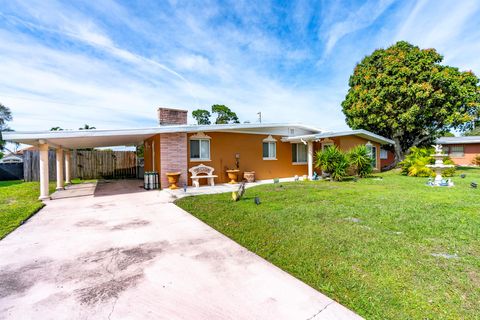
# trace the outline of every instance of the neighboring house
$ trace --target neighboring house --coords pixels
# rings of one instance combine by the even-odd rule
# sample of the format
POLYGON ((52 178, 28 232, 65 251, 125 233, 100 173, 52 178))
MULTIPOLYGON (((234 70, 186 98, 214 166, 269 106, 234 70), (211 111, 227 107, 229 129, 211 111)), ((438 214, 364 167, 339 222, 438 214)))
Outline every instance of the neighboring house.
MULTIPOLYGON (((299 124, 262 124, 187 125, 187 111, 167 108, 158 108, 158 115, 160 126, 155 128, 114 130, 94 130, 31 132, 9 132, 4 134, 6 140, 38 146, 41 154, 40 167, 45 166, 42 161, 48 162, 47 152, 49 147, 57 150, 57 159, 63 159, 63 150, 67 151, 65 164, 67 174, 70 170, 69 150, 74 149, 121 145, 133 145, 144 144, 144 161, 145 171, 154 171, 159 173, 162 187, 168 186, 166 172, 181 172, 180 185, 192 183, 187 174, 189 168, 202 164, 213 167, 217 176, 217 182, 228 182, 226 170, 238 167, 241 173, 245 171, 254 171, 257 180, 298 176, 312 176, 314 171, 314 152, 335 145, 345 152, 358 145, 366 145, 372 153, 374 168, 378 171, 381 167, 380 151, 383 144, 393 144, 393 141, 365 130, 357 130, 338 132, 330 132, 299 124)), ((45 193, 49 185, 41 179, 44 191, 42 197, 49 197, 45 193)), ((59 188, 63 187, 63 177, 57 177, 57 184, 59 188)), ((57 162, 59 166, 63 166, 63 161, 57 162)))
POLYGON ((435 142, 443 146, 443 151, 453 160, 456 165, 475 165, 475 158, 480 155, 480 136, 464 136, 460 137, 441 137, 435 142))
POLYGON ((380 154, 380 164, 381 164, 380 168, 382 169, 391 165, 395 160, 395 155, 393 151, 382 148, 381 147, 380 154))
POLYGON ((23 157, 20 155, 10 153, 10 154, 5 155, 4 157, 0 159, 0 163, 23 163, 23 157))

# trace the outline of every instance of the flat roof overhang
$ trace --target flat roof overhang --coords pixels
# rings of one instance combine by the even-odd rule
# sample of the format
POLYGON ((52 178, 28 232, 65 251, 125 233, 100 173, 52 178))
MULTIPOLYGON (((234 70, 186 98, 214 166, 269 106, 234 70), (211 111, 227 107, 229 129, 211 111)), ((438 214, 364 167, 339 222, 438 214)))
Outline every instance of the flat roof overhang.
POLYGON ((157 133, 155 131, 143 130, 137 130, 133 129, 120 131, 116 130, 85 130, 46 132, 9 132, 3 133, 4 139, 8 141, 36 146, 40 144, 45 143, 55 148, 78 149, 99 147, 120 146, 131 146, 140 144, 157 133))
POLYGON ((365 130, 361 129, 357 130, 353 130, 340 132, 326 132, 314 134, 299 136, 286 137, 282 139, 282 141, 296 143, 307 141, 318 141, 322 139, 353 135, 361 137, 370 141, 375 142, 382 144, 392 144, 396 143, 392 140, 365 130))
POLYGON ((275 128, 296 127, 315 132, 319 132, 319 130, 312 127, 298 124, 226 124, 224 125, 179 125, 163 126, 151 128, 131 129, 109 130, 101 130, 97 129, 89 130, 40 131, 6 132, 2 133, 4 140, 22 144, 35 145, 46 143, 55 148, 77 149, 88 148, 116 146, 128 146, 141 144, 145 140, 157 134, 164 133, 213 132, 211 131, 226 132, 232 132, 255 133, 269 134, 271 130, 275 128))

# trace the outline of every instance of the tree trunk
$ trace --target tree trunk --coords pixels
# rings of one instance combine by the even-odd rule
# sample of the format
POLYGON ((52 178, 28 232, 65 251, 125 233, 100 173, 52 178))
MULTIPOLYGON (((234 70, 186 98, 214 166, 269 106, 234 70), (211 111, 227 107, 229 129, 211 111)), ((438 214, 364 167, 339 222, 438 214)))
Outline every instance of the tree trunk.
POLYGON ((384 168, 385 171, 391 170, 397 166, 399 162, 403 161, 405 156, 405 152, 402 150, 399 139, 394 138, 395 143, 394 146, 394 153, 395 157, 393 162, 389 165, 384 168))

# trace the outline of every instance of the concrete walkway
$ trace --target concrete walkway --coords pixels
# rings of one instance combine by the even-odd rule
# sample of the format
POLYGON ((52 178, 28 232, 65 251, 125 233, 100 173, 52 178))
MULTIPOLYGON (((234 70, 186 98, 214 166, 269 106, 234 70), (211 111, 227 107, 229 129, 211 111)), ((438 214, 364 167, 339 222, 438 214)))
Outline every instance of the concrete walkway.
POLYGON ((74 186, 55 195, 56 200, 48 201, 47 206, 23 225, 0 242, 0 319, 357 319, 355 314, 227 238, 170 202, 172 198, 168 192, 143 191, 138 181, 119 181, 97 185, 87 184, 74 186))

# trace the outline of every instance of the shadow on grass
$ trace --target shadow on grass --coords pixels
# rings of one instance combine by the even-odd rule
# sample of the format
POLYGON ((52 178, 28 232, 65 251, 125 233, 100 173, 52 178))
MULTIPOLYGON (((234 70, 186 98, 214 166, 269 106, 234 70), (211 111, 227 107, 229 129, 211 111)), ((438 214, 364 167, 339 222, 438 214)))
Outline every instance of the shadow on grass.
POLYGON ((16 185, 24 183, 24 181, 20 180, 11 180, 9 181, 0 181, 0 187, 7 187, 9 186, 16 185))

